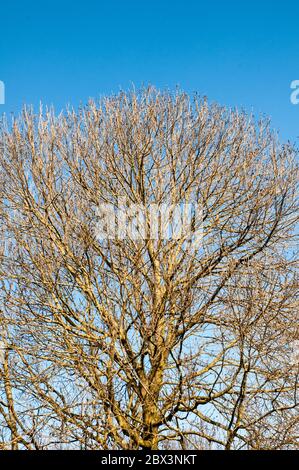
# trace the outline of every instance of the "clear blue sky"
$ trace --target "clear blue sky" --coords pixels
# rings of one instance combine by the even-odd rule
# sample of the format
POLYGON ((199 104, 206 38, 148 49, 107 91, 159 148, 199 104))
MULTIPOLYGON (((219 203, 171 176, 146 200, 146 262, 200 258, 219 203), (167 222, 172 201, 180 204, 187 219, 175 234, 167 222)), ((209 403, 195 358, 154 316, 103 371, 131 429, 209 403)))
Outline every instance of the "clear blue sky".
POLYGON ((299 135, 299 105, 295 106, 290 103, 290 82, 299 78, 299 1, 254 0, 250 1, 200 1, 152 0, 148 2, 127 0, 91 1, 4 1, 0 3, 0 79, 6 83, 6 105, 0 105, 0 113, 18 113, 24 102, 38 106, 39 101, 53 105, 58 112, 67 102, 76 106, 81 102, 85 103, 89 97, 95 97, 131 87, 132 82, 137 86, 150 83, 160 88, 179 86, 187 92, 196 91, 214 101, 231 106, 238 106, 268 115, 272 118, 273 126, 279 130, 282 139, 297 140, 299 135))

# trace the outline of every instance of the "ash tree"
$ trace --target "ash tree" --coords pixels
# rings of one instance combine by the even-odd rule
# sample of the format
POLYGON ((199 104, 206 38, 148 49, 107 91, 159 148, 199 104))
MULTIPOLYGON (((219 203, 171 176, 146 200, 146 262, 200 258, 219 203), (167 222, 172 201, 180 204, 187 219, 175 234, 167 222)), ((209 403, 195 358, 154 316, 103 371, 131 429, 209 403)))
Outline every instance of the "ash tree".
POLYGON ((12 122, 2 119, 0 133, 0 225, 1 229, 0 274, 1 290, 0 319, 1 334, 0 389, 0 449, 298 449, 298 272, 295 229, 298 222, 298 166, 295 148, 290 144, 281 144, 266 119, 258 121, 244 112, 223 108, 198 97, 146 88, 138 92, 121 93, 89 104, 76 111, 69 109, 58 116, 50 109, 36 114, 28 108, 12 122), (164 229, 175 209, 196 208, 177 232, 165 233, 164 229), (152 208, 158 213, 153 231, 152 208))

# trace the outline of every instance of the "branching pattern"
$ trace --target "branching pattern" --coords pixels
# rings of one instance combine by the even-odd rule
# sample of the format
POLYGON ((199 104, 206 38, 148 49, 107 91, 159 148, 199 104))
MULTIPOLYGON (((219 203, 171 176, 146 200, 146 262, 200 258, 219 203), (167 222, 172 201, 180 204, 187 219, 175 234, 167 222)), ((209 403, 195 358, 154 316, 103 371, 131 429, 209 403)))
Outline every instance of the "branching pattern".
POLYGON ((298 285, 295 229, 298 222, 298 168, 295 149, 290 145, 281 145, 265 121, 258 122, 244 113, 219 107, 197 97, 191 99, 183 93, 164 93, 148 88, 136 93, 124 93, 88 104, 77 112, 70 110, 58 116, 50 109, 35 115, 29 108, 10 126, 3 120, 0 131, 0 173, 1 281, 0 449, 298 449, 298 366, 292 346, 299 339, 298 320, 298 285), (129 204, 181 204, 193 201, 202 206, 203 216, 201 223, 203 236, 200 248, 184 239, 98 239, 95 232, 98 204, 117 205, 119 198, 125 198, 129 204))

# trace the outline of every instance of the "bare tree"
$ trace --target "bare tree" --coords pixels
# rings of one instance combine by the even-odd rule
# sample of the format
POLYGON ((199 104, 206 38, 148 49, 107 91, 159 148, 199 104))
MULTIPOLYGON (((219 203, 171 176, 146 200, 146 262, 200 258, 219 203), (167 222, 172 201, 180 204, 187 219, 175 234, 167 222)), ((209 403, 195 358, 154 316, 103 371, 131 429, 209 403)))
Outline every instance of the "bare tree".
POLYGON ((1 312, 2 358, 0 370, 0 448, 155 449, 159 448, 206 449, 298 449, 298 363, 295 348, 298 338, 298 307, 297 260, 295 231, 298 215, 296 150, 289 144, 281 145, 265 120, 260 122, 242 112, 221 108, 197 97, 191 99, 183 93, 160 93, 149 87, 137 93, 124 93, 88 104, 77 112, 70 110, 56 117, 51 109, 36 115, 29 108, 10 125, 3 119, 0 133, 1 209, 1 312), (191 206, 200 209, 201 217, 192 212, 190 228, 165 236, 163 228, 167 210, 191 206), (157 236, 152 236, 152 207, 157 210, 157 236), (124 224, 121 218, 126 211, 131 215, 124 224), (114 227, 125 229, 125 233, 111 232, 114 227), (136 209, 142 208, 142 217, 136 216, 136 209))

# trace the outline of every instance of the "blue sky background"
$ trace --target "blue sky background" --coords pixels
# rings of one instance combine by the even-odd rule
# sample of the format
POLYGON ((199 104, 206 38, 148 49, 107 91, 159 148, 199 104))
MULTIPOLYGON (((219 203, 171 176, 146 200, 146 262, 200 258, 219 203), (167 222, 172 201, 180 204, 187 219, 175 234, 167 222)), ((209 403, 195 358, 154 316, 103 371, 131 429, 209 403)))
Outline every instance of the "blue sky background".
POLYGON ((129 89, 133 82, 137 88, 143 84, 152 84, 159 88, 173 88, 177 85, 189 93, 196 91, 221 104, 240 107, 270 116, 274 127, 279 130, 282 140, 290 139, 298 142, 299 130, 299 107, 290 103, 290 82, 299 78, 299 1, 188 1, 166 0, 145 2, 132 0, 120 1, 113 0, 107 1, 14 1, 0 1, 0 79, 6 83, 6 105, 0 105, 0 113, 18 113, 24 103, 32 104, 37 107, 40 101, 46 104, 53 104, 57 112, 68 103, 76 106, 89 98, 117 92, 120 88, 129 89))

